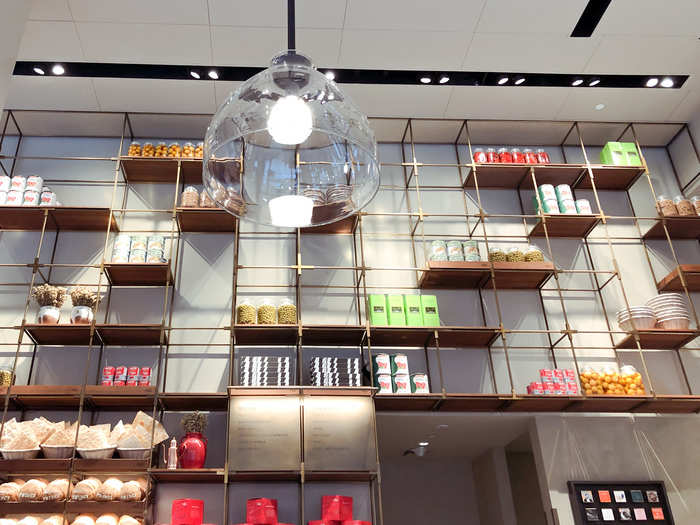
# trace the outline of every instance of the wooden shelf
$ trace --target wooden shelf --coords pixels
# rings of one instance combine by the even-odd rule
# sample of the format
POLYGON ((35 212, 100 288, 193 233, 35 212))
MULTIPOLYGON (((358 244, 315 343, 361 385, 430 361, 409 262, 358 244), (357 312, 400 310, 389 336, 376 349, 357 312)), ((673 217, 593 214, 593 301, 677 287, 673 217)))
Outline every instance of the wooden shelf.
MULTIPOLYGON (((90 343, 90 325, 54 324, 56 325, 44 324, 27 324, 24 328, 29 337, 38 345, 46 345, 85 346, 90 343)), ((100 343, 99 335, 95 334, 92 344, 99 345, 100 343)))
MULTIPOLYGON (((644 168, 639 166, 592 165, 591 169, 593 173, 596 189, 601 190, 628 190, 644 172, 644 168)), ((576 185, 574 189, 592 189, 592 184, 587 172, 586 172, 576 185)))
POLYGON ((86 397, 91 407, 103 410, 108 409, 117 410, 119 409, 124 410, 128 408, 132 410, 143 409, 152 409, 154 404, 155 386, 118 386, 86 385, 86 397))
POLYGON ((202 159, 176 158, 132 157, 122 156, 120 160, 122 168, 125 178, 128 183, 174 183, 177 178, 177 168, 179 160, 182 164, 180 182, 187 184, 202 184, 202 159))
POLYGON ((235 344, 246 346, 263 346, 267 345, 274 346, 285 346, 296 345, 299 328, 298 325, 247 325, 235 324, 233 330, 235 344))
POLYGON ((344 219, 328 224, 322 226, 303 228, 300 231, 305 234, 350 234, 354 232, 358 221, 357 214, 344 219))
POLYGON ((700 291, 700 265, 679 265, 656 285, 659 292, 684 292, 679 275, 682 271, 688 290, 693 292, 700 291))
POLYGON ((75 514, 82 513, 91 513, 97 515, 112 512, 118 515, 128 514, 134 516, 144 516, 146 502, 124 502, 120 501, 102 502, 88 501, 84 502, 72 501, 65 502, 61 501, 42 502, 30 502, 0 503, 0 515, 17 514, 35 515, 38 514, 62 514, 65 506, 66 512, 75 514))
POLYGON ((441 394, 410 394, 403 395, 377 394, 374 399, 376 411, 431 411, 436 410, 438 405, 442 402, 443 398, 441 394))
POLYGON ((163 410, 172 411, 180 411, 196 409, 202 410, 223 411, 227 410, 228 404, 228 396, 226 392, 216 392, 212 393, 165 393, 159 394, 159 402, 163 410))
POLYGON ((110 263, 104 265, 106 274, 112 286, 165 286, 171 281, 172 277, 169 263, 110 263))
POLYGON ((643 236, 644 240, 655 239, 666 239, 666 235, 663 224, 665 222, 669 235, 673 239, 696 239, 700 238, 700 216, 672 216, 668 217, 658 218, 654 224, 643 236))
MULTIPOLYGON (((93 340, 93 345, 99 345, 102 341, 105 345, 124 346, 156 346, 160 344, 160 338, 161 324, 97 324, 95 331, 96 336, 93 340)), ((53 325, 29 324, 25 326, 25 331, 36 344, 54 346, 85 346, 89 345, 90 325, 81 325, 61 324, 53 325)))
MULTIPOLYGON (((84 207, 38 207, 0 206, 0 230, 40 231, 43 227, 45 213, 48 213, 46 224, 46 230, 51 231, 59 230, 68 231, 107 231, 107 227, 110 221, 110 208, 84 207)), ((112 215, 110 231, 119 231, 115 220, 112 215)))
MULTIPOLYGON (((562 214, 558 215, 547 215, 545 219, 547 226, 547 234, 552 237, 583 238, 587 236, 599 222, 599 217, 594 215, 575 215, 562 214)), ((530 237, 545 237, 544 223, 540 218, 537 223, 530 232, 530 237)))
POLYGON ((236 217, 220 208, 197 208, 179 207, 176 211, 177 219, 181 232, 234 232, 236 227, 237 220, 236 217))
POLYGON ((13 385, 10 390, 10 396, 15 405, 23 409, 30 410, 34 409, 38 410, 45 409, 76 409, 79 407, 81 386, 77 385, 13 385))
POLYGON ((300 480, 301 473, 298 471, 238 471, 229 473, 229 480, 233 482, 247 482, 270 481, 296 481, 300 480))
MULTIPOLYGON (((677 349, 684 346, 696 338, 698 334, 697 330, 680 330, 650 329, 649 330, 639 331, 640 344, 643 349, 677 349)), ((615 345, 615 349, 632 349, 637 348, 633 335, 630 332, 624 339, 615 345)))
MULTIPOLYGON (((97 330, 100 337, 105 345, 124 346, 156 346, 160 345, 161 324, 97 324, 97 330)), ((163 344, 167 344, 167 331, 164 335, 163 344)))
MULTIPOLYGON (((35 473, 50 474, 67 473, 70 467, 71 459, 51 459, 37 458, 39 459, 9 460, 0 459, 0 472, 19 476, 26 473, 35 473)), ((108 459, 81 459, 76 455, 74 467, 74 472, 91 473, 103 473, 132 472, 136 473, 145 472, 148 466, 148 460, 141 460, 112 458, 108 459)))
POLYGON ((302 345, 307 346, 360 346, 366 339, 366 327, 359 325, 322 325, 320 326, 303 326, 302 331, 302 345))
MULTIPOLYGON (((489 262, 429 261, 428 268, 423 271, 418 287, 425 289, 438 288, 461 289, 469 289, 487 287, 493 287, 489 262)), ((497 289, 538 289, 553 275, 554 267, 552 263, 542 262, 493 262, 497 289)))
POLYGON ((370 331, 370 339, 372 346, 405 347, 418 347, 431 346, 435 344, 435 330, 438 334, 439 342, 441 347, 482 347, 489 346, 498 335, 498 329, 489 327, 419 327, 371 326, 370 331))
POLYGON ((158 468, 156 469, 150 469, 149 473, 154 480, 160 483, 206 483, 223 482, 224 478, 224 469, 209 468, 197 469, 181 469, 171 470, 158 468))
MULTIPOLYGON (((584 171, 586 165, 574 164, 550 164, 542 165, 520 164, 476 164, 479 188, 498 189, 516 189, 520 188, 533 189, 530 175, 530 168, 534 168, 537 184, 566 184, 573 185, 584 171)), ((475 180, 473 171, 469 166, 464 188, 476 188, 475 180)))
MULTIPOLYGON (((76 459, 74 470, 78 472, 105 473, 128 472, 139 473, 146 472, 149 465, 149 459, 122 459, 117 457, 108 459, 76 459)), ((115 450, 115 455, 118 453, 115 450)), ((44 461, 42 460, 34 460, 37 461, 44 461)))

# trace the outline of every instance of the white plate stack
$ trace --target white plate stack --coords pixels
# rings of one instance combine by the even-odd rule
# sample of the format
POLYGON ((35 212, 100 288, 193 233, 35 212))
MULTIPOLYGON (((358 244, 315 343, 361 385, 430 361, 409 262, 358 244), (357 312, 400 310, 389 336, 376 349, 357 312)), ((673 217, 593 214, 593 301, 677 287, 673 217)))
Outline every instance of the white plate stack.
POLYGON ((690 318, 686 302, 684 296, 679 293, 663 293, 647 301, 647 306, 651 307, 657 319, 658 327, 669 330, 683 330, 688 329, 690 322, 690 318))
POLYGON ((644 330, 653 328, 656 326, 657 320, 655 313, 652 307, 648 306, 631 306, 629 310, 624 309, 617 312, 617 320, 620 328, 626 331, 630 331, 633 329, 633 325, 638 330, 644 330))

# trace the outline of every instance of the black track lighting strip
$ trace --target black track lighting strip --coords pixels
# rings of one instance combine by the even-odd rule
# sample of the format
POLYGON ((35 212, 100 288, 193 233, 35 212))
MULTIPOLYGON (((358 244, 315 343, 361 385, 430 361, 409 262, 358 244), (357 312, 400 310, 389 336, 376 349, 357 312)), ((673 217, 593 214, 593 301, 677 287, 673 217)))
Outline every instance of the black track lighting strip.
MULTIPOLYGON (((389 70, 318 68, 322 72, 333 71, 335 82, 346 84, 427 85, 458 86, 514 86, 517 79, 525 78, 517 87, 571 87, 574 80, 579 78, 584 80, 580 88, 621 88, 625 89, 640 88, 648 89, 645 84, 650 77, 669 78, 673 81, 673 87, 664 89, 677 89, 682 87, 690 75, 591 75, 503 72, 389 70), (588 85, 595 79, 601 79, 594 87, 588 85), (440 83, 442 77, 448 77, 447 81, 440 83), (508 81, 499 84, 506 76, 508 81), (421 79, 430 79, 422 83, 421 79)), ((246 67, 230 66, 224 67, 193 65, 168 65, 70 62, 59 62, 65 70, 63 77, 153 79, 165 79, 199 81, 213 81, 208 72, 214 69, 220 81, 245 81, 265 68, 259 67, 246 67), (193 73, 199 76, 198 80, 193 73)), ((13 75, 42 77, 33 70, 38 67, 47 73, 43 77, 55 76, 50 73, 55 62, 40 62, 20 61, 15 64, 13 75)))
POLYGON ((596 28, 610 4, 612 0, 589 0, 587 5, 572 32, 570 36, 573 37, 591 37, 596 28))

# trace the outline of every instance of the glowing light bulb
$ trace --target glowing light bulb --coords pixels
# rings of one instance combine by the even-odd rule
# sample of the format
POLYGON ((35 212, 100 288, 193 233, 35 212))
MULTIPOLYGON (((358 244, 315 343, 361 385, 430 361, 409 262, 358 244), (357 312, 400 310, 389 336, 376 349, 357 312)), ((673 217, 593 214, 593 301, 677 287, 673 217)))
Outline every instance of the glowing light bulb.
POLYGON ((277 143, 287 145, 294 145, 302 143, 308 138, 312 130, 312 114, 308 104, 298 97, 294 95, 288 95, 278 100, 271 109, 267 124, 268 131, 272 137, 277 143))
POLYGON ((272 223, 274 226, 285 227, 302 227, 309 226, 311 223, 313 208, 313 200, 309 197, 298 195, 287 195, 271 199, 268 204, 272 223))

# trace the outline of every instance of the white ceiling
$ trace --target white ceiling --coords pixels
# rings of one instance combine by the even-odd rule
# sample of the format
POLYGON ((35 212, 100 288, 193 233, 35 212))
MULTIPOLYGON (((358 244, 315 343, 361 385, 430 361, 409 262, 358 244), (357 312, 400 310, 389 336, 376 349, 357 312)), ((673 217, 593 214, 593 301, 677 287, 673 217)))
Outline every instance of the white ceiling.
MULTIPOLYGON (((503 70, 564 73, 693 74, 682 90, 623 90, 558 88, 498 88, 342 85, 368 115, 444 118, 487 118, 687 121, 700 110, 700 18, 700 0, 674 0, 672 7, 656 0, 617 0, 612 3, 592 38, 576 39, 568 37, 587 0, 380 0, 298 0, 297 5, 297 46, 322 67, 434 70, 503 70), (607 105, 601 112, 593 108, 599 102, 607 105)), ((95 61, 100 62, 262 66, 285 45, 285 1, 259 0, 250 3, 237 0, 34 0, 17 60, 95 61)), ((6 107, 39 109, 56 108, 134 111, 213 112, 234 83, 144 80, 13 77, 6 107)))

